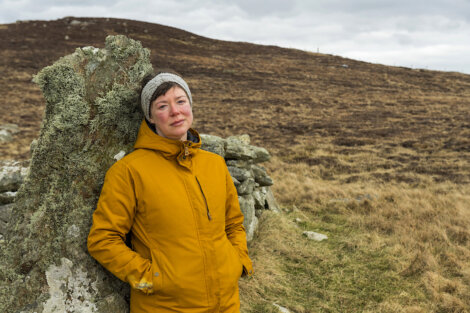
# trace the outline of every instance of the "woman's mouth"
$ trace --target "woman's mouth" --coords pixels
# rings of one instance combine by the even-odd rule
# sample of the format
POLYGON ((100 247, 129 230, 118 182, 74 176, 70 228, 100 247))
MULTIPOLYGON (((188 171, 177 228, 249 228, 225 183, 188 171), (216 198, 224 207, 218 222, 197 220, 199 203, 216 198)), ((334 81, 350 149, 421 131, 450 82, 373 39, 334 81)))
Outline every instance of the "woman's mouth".
POLYGON ((179 126, 184 123, 184 119, 180 120, 174 122, 169 125, 173 126, 179 126))

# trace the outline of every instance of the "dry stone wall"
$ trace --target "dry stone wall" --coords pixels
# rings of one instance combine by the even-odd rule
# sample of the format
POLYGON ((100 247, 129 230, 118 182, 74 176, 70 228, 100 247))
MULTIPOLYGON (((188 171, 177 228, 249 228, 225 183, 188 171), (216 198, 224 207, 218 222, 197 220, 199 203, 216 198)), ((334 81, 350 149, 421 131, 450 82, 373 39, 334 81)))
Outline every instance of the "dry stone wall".
MULTIPOLYGON (((140 43, 122 36, 108 36, 104 49, 82 48, 45 68, 34 78, 42 89, 46 103, 45 115, 38 140, 31 146, 32 156, 28 171, 25 165, 13 162, 1 164, 0 217, 0 312, 11 313, 49 312, 53 313, 74 312, 127 313, 129 309, 128 302, 129 287, 106 271, 87 253, 86 240, 91 224, 91 219, 107 169, 116 161, 115 157, 123 151, 131 152, 142 117, 138 101, 140 82, 152 69, 149 59, 149 51, 143 48, 140 43)), ((275 201, 269 189, 272 181, 259 163, 269 160, 269 154, 265 149, 250 145, 249 136, 235 136, 225 139, 203 134, 203 149, 223 155, 236 185, 249 239, 253 237, 257 222, 257 213, 267 208, 276 209, 275 201)))
POLYGON ((261 147, 254 146, 250 145, 250 139, 248 135, 232 136, 225 139, 211 135, 201 135, 202 139, 202 148, 220 155, 224 158, 237 190, 240 206, 245 217, 244 224, 247 234, 247 240, 252 240, 255 231, 257 227, 258 221, 257 217, 264 209, 279 210, 269 187, 274 183, 268 175, 264 167, 258 164, 269 160, 270 156, 267 150, 261 147))

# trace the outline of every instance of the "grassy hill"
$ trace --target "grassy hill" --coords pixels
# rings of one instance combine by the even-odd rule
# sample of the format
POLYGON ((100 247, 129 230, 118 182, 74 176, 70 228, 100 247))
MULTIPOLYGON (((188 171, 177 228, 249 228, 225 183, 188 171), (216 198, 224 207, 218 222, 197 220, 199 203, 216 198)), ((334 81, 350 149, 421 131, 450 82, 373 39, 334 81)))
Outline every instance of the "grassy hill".
POLYGON ((171 67, 184 75, 191 87, 194 99, 195 128, 201 132, 222 136, 245 133, 251 136, 253 144, 266 147, 274 156, 266 166, 275 181, 273 191, 284 210, 281 214, 265 213, 260 219, 260 230, 250 247, 257 273, 253 279, 240 281, 243 312, 276 312, 274 302, 294 312, 470 312, 470 75, 377 65, 334 56, 276 47, 215 40, 161 25, 128 20, 71 17, 53 21, 31 21, 0 25, 0 89, 3 99, 0 109, 0 123, 15 123, 21 127, 13 142, 0 147, 0 159, 29 159, 29 144, 38 134, 44 107, 41 91, 31 81, 31 76, 60 57, 82 46, 102 47, 107 34, 123 34, 137 40, 150 49, 154 67, 171 67), (301 235, 306 229, 328 234, 329 240, 321 242, 310 241, 301 235))

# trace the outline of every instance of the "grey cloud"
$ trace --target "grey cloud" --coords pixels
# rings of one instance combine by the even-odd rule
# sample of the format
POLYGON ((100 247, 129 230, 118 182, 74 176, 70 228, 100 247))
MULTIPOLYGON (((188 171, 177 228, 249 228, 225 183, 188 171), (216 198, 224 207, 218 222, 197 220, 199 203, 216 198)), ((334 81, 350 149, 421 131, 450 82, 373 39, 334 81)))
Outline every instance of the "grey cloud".
POLYGON ((273 44, 288 47, 333 54, 392 65, 411 65, 426 61, 429 68, 442 68, 447 58, 448 66, 459 66, 460 70, 470 73, 470 61, 466 62, 470 49, 467 44, 470 31, 470 1, 466 0, 394 0, 379 1, 375 0, 317 0, 313 1, 299 0, 233 0, 229 1, 207 0, 184 0, 180 1, 146 0, 106 0, 102 1, 90 0, 68 0, 4 1, 0 0, 0 23, 9 23, 19 19, 54 19, 66 16, 94 16, 127 18, 172 26, 212 38, 236 41, 247 41, 264 44, 273 44))
POLYGON ((268 16, 272 15, 277 16, 289 16, 292 12, 295 6, 294 1, 278 0, 237 0, 232 2, 234 3, 242 9, 245 13, 251 17, 256 18, 262 16, 268 16))

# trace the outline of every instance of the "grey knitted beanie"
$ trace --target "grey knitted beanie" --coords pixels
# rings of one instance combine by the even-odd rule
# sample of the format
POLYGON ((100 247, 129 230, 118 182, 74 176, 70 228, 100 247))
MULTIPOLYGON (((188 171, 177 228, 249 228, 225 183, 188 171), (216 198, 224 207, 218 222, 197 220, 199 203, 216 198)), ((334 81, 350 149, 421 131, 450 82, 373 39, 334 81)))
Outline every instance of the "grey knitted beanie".
POLYGON ((190 90, 186 82, 179 76, 175 74, 171 73, 160 73, 147 83, 143 89, 141 95, 141 105, 146 119, 150 121, 150 105, 151 105, 150 101, 156 89, 162 84, 166 82, 173 82, 179 85, 186 93, 189 98, 190 105, 192 106, 192 98, 190 90))

